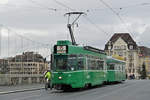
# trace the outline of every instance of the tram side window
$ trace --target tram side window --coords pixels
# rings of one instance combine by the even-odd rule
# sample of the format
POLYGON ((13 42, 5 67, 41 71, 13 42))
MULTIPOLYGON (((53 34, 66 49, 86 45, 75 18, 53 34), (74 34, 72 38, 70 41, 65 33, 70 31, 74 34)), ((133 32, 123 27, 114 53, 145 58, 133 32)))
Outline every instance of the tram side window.
POLYGON ((120 72, 122 70, 121 66, 122 67, 120 63, 119 68, 120 66, 120 72))
POLYGON ((92 69, 95 70, 96 70, 96 61, 94 60, 92 60, 92 69))
POLYGON ((87 61, 88 65, 88 69, 91 69, 92 64, 91 66, 91 60, 89 58, 87 61))
POLYGON ((115 68, 114 64, 109 64, 109 70, 114 70, 115 69, 114 66, 115 68))
POLYGON ((96 62, 93 58, 91 61, 91 68, 92 70, 96 70, 96 62))
POLYGON ((84 69, 84 62, 83 58, 79 58, 78 61, 78 69, 80 70, 84 69))
POLYGON ((88 69, 92 70, 96 70, 97 68, 96 64, 96 60, 92 59, 88 59, 88 69))
POLYGON ((118 69, 120 72, 121 68, 120 64, 118 64, 118 65, 118 69))
POLYGON ((125 65, 122 65, 122 71, 125 72, 125 65))
POLYGON ((116 70, 119 70, 119 65, 118 64, 114 65, 116 66, 116 70))
POLYGON ((120 71, 122 71, 122 65, 120 63, 120 71))
POLYGON ((115 64, 115 69, 118 70, 119 70, 119 65, 117 64, 115 64))
POLYGON ((102 61, 98 60, 97 63, 97 65, 99 70, 103 70, 104 66, 104 61, 102 61))
POLYGON ((76 70, 77 58, 75 57, 69 57, 68 60, 68 69, 71 70, 76 70))

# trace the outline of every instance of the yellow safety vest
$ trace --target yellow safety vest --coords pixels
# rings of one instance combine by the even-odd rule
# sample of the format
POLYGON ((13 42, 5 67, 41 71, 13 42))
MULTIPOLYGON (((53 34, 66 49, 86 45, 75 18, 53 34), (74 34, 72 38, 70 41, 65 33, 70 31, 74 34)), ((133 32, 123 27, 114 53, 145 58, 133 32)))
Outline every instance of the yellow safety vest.
POLYGON ((51 78, 51 74, 52 73, 48 72, 45 74, 45 78, 48 78, 49 81, 51 78))

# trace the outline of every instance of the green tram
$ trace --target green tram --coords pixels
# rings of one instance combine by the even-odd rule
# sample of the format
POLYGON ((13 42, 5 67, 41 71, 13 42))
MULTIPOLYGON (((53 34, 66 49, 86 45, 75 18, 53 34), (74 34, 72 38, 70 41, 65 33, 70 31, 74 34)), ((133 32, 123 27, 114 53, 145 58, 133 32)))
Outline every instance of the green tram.
POLYGON ((118 82, 125 81, 126 80, 125 65, 125 61, 120 60, 110 57, 108 57, 106 62, 107 64, 107 82, 106 80, 107 83, 112 82, 118 82))
POLYGON ((104 51, 99 49, 94 48, 89 46, 82 46, 72 45, 72 42, 71 42, 67 40, 63 40, 61 41, 57 41, 57 43, 54 47, 54 50, 52 56, 52 83, 51 83, 54 88, 57 89, 61 90, 65 90, 69 88, 82 88, 91 86, 100 85, 104 83, 105 82, 113 82, 120 81, 118 82, 125 80, 125 71, 124 66, 125 68, 125 62, 112 58, 108 58, 104 51))
POLYGON ((100 85, 106 82, 119 82, 125 80, 125 73, 124 69, 125 63, 122 61, 112 58, 108 58, 105 52, 102 50, 88 46, 78 46, 76 43, 73 33, 73 28, 76 22, 83 13, 84 15, 84 12, 70 12, 65 14, 66 15, 68 15, 68 22, 67 27, 68 27, 71 39, 72 42, 71 42, 67 40, 57 41, 57 43, 54 47, 54 49, 53 53, 51 57, 52 77, 51 85, 56 89, 65 90, 66 90, 69 88, 81 88, 93 86, 100 85), (70 19, 71 15, 75 15, 77 16, 75 20, 71 23, 70 24, 70 19))

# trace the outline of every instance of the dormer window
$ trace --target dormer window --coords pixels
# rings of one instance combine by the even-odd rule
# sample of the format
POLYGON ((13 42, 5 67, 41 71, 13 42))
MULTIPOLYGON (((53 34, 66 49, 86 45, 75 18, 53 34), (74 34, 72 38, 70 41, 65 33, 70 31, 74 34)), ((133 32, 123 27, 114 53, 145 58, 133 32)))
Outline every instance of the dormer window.
POLYGON ((108 49, 109 50, 111 50, 111 46, 109 44, 108 49))
POLYGON ((132 50, 133 49, 133 45, 130 45, 129 48, 130 49, 132 50))
POLYGON ((109 41, 108 44, 108 50, 111 50, 111 41, 109 41))
POLYGON ((125 47, 127 46, 123 45, 122 44, 121 49, 125 50, 127 48, 125 47))

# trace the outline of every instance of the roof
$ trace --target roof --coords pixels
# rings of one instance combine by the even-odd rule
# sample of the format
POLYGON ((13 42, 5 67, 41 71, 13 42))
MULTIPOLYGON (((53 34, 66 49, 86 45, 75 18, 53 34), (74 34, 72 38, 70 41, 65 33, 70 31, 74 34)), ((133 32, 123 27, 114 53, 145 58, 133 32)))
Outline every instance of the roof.
POLYGON ((57 40, 57 45, 71 45, 72 43, 68 40, 59 40, 58 42, 57 40))
POLYGON ((132 38, 129 33, 116 33, 111 37, 110 41, 112 42, 116 42, 114 41, 119 40, 117 39, 121 37, 127 44, 135 44, 135 42, 132 38))
POLYGON ((139 46, 140 51, 140 55, 138 56, 150 56, 150 48, 143 46, 139 46))
POLYGON ((129 33, 115 33, 106 44, 105 46, 105 50, 108 50, 108 45, 110 41, 111 45, 115 42, 120 38, 121 38, 129 45, 134 45, 134 50, 137 46, 137 45, 135 41, 133 39, 129 33))
POLYGON ((125 61, 114 58, 110 56, 107 56, 107 61, 105 62, 109 64, 110 63, 124 63, 125 65, 125 61))
POLYGON ((21 62, 43 62, 47 60, 40 55, 40 54, 32 52, 23 52, 23 54, 21 55, 17 55, 14 57, 13 57, 11 61, 14 62, 14 61, 21 62))

